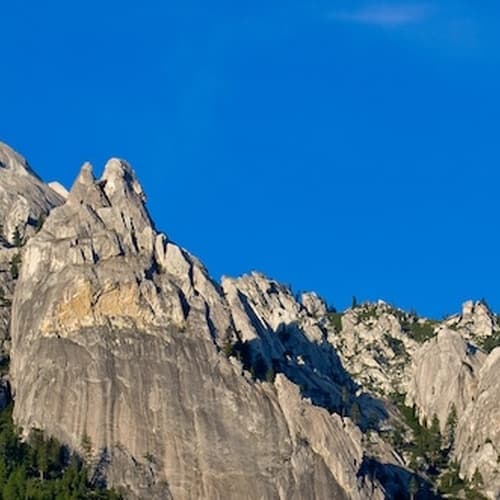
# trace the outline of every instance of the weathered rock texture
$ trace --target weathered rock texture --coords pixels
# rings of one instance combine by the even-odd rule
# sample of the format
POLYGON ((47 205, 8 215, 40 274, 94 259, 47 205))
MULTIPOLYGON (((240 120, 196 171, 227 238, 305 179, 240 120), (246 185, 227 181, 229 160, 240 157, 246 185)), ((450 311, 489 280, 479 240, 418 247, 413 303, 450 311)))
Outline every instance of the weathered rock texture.
POLYGON ((460 418, 469 403, 474 400, 478 383, 478 373, 486 356, 476 348, 467 343, 459 333, 443 327, 434 339, 429 340, 418 351, 413 358, 411 367, 412 373, 408 389, 407 400, 409 406, 416 404, 421 420, 426 419, 429 424, 435 414, 438 418, 443 431, 453 404, 460 418))
POLYGON ((381 301, 376 304, 365 304, 345 312, 341 319, 341 328, 330 333, 329 340, 339 353, 346 368, 363 387, 381 396, 397 391, 403 391, 403 384, 407 378, 405 370, 411 357, 418 347, 418 343, 404 330, 403 320, 408 321, 409 315, 402 312, 381 301))
MULTIPOLYGON (((10 350, 10 327, 11 305, 17 270, 21 265, 21 249, 15 247, 34 234, 52 208, 61 204, 64 200, 47 185, 33 172, 24 158, 8 146, 0 142, 0 365, 5 364, 10 350)), ((0 366, 0 371, 4 369, 0 366)))
POLYGON ((356 499, 403 498, 410 478, 408 466, 383 437, 398 415, 388 396, 394 392, 406 394, 407 403, 415 406, 422 421, 437 414, 443 427, 452 405, 456 407, 459 420, 453 451, 464 477, 471 478, 477 469, 484 477, 484 490, 491 499, 499 495, 500 419, 500 348, 488 355, 477 348, 499 332, 498 320, 482 302, 466 302, 461 313, 440 323, 418 318, 384 303, 365 304, 340 314, 330 311, 317 295, 307 292, 298 300, 290 289, 256 272, 216 284, 200 261, 156 230, 145 207, 145 195, 130 165, 118 158, 108 161, 101 179, 95 179, 90 165, 85 163, 69 194, 59 184, 45 185, 18 154, 0 143, 0 220, 6 237, 0 238, 0 341, 2 360, 11 357, 10 375, 15 395, 14 417, 26 433, 36 426, 78 450, 85 435, 91 439, 94 473, 132 498, 217 499, 356 499), (13 246, 16 227, 26 243, 21 249, 13 246), (21 258, 19 278, 12 268, 13 258, 21 258), (36 222, 49 213, 43 227, 36 222))
MULTIPOLYGON (((11 370, 15 399, 15 420, 26 430, 40 427, 78 449, 84 434, 90 437, 95 461, 110 483, 125 488, 130 496, 145 498, 336 498, 384 498, 381 488, 359 473, 364 459, 361 431, 350 421, 302 399, 299 387, 280 374, 274 384, 254 382, 234 357, 229 359, 220 351, 226 341, 259 339, 264 360, 270 360, 280 346, 266 337, 276 336, 279 325, 301 321, 311 352, 323 352, 325 384, 336 388, 335 370, 341 365, 324 338, 324 333, 298 304, 287 303, 267 322, 265 300, 276 300, 275 294, 249 296, 255 287, 266 286, 264 278, 254 277, 236 284, 224 284, 228 300, 198 261, 155 230, 144 206, 144 193, 128 163, 115 159, 109 161, 100 180, 94 179, 90 165, 84 165, 64 205, 53 209, 41 231, 27 242, 13 304, 11 370), (253 316, 262 312, 261 321, 253 316)), ((285 302, 286 294, 276 295, 285 302)))
POLYGON ((498 498, 500 494, 500 387, 499 379, 500 371, 500 348, 496 348, 486 359, 480 370, 477 378, 478 382, 477 388, 472 399, 459 422, 456 443, 456 454, 461 464, 461 470, 466 477, 472 478, 477 469, 481 473, 486 493, 492 498, 498 498))
POLYGON ((24 158, 5 144, 0 142, 0 221, 2 237, 8 242, 13 243, 16 227, 22 236, 33 233, 36 225, 40 218, 46 216, 52 208, 61 204, 64 199, 40 179, 30 167, 24 158))

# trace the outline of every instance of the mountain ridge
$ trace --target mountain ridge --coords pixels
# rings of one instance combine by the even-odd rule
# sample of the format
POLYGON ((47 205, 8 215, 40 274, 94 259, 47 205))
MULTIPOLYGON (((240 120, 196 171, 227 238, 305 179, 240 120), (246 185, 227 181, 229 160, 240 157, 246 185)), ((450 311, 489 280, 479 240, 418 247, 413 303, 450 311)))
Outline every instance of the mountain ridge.
POLYGON ((213 281, 200 261, 156 230, 145 206, 145 195, 131 167, 124 160, 110 159, 100 179, 95 179, 90 164, 84 164, 65 201, 60 195, 39 231, 26 234, 27 244, 16 249, 10 241, 2 252, 23 254, 19 276, 10 280, 8 290, 14 293, 12 303, 10 380, 14 390, 16 422, 25 429, 40 428, 78 450, 84 434, 92 441, 92 460, 97 473, 130 497, 175 498, 326 498, 334 491, 338 498, 393 498, 408 495, 411 478, 417 478, 418 489, 430 495, 433 478, 429 471, 411 468, 405 453, 387 439, 400 419, 388 392, 404 392, 407 405, 414 406, 421 424, 437 415, 442 431, 453 402, 458 414, 456 450, 449 451, 460 463, 462 478, 470 480, 480 470, 485 484, 476 486, 492 498, 498 494, 500 477, 495 461, 500 439, 494 428, 498 405, 485 405, 486 413, 473 404, 476 396, 488 400, 497 391, 491 375, 497 372, 497 350, 488 355, 478 350, 476 368, 456 373, 452 381, 463 400, 450 391, 448 365, 468 359, 468 341, 491 339, 498 330, 498 320, 483 303, 466 303, 460 315, 434 323, 380 302, 361 305, 336 314, 314 293, 303 294, 298 301, 287 287, 258 273, 213 281), (430 361, 442 351, 439 339, 456 347, 441 371, 430 361), (477 443, 475 426, 482 418, 494 426, 477 443), (435 382, 432 397, 426 399, 430 379, 435 382), (463 393, 465 376, 470 377, 468 392, 463 393))

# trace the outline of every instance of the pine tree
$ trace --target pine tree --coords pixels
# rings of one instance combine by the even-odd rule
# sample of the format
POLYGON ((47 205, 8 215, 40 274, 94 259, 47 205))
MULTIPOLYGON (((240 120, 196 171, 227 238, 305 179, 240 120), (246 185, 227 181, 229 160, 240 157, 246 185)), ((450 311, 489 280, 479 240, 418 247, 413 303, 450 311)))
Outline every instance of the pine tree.
POLYGON ((478 469, 476 467, 476 469, 473 476, 471 481, 474 487, 478 488, 482 488, 484 484, 484 482, 482 476, 482 475, 478 469))
POLYGON ((355 295, 352 296, 352 301, 351 308, 354 309, 358 306, 358 303, 357 299, 355 295))
POLYGON ((16 226, 16 227, 13 234, 13 245, 16 247, 21 247, 23 244, 23 239, 22 237, 18 226, 16 226))
POLYGON ((412 475, 408 485, 408 491, 410 495, 410 499, 413 500, 415 499, 417 494, 419 490, 419 484, 416 478, 412 475))
POLYGON ((21 263, 21 256, 18 252, 17 254, 13 256, 10 262, 10 272, 12 279, 16 280, 19 276, 19 267, 21 263))
POLYGON ((431 426, 429 430, 429 441, 428 445, 429 449, 429 453, 432 465, 437 466, 438 464, 442 447, 442 438, 440 430, 440 424, 439 419, 436 414, 434 414, 431 422, 431 426))
POLYGON ((267 382, 272 383, 274 382, 275 378, 275 372, 272 366, 267 370, 265 378, 267 382))
POLYGON ((35 228, 36 232, 39 232, 43 226, 43 225, 45 221, 45 214, 42 213, 39 217, 36 222, 35 228))
POLYGON ((90 437, 87 433, 86 431, 85 431, 82 436, 81 441, 81 446, 83 453, 83 457, 86 463, 89 463, 92 457, 92 445, 90 437))
POLYGON ((351 415, 350 415, 353 422, 358 426, 361 420, 361 413, 359 405, 355 400, 351 408, 351 415))
POLYGON ((342 414, 343 417, 346 416, 346 409, 348 405, 350 397, 348 389, 345 385, 343 385, 341 391, 342 414))
POLYGON ((26 488, 26 471, 24 466, 18 466, 10 475, 4 488, 3 487, 2 496, 3 500, 17 500, 25 498, 26 488))
POLYGON ((454 444, 455 438, 455 433, 458 419, 457 416, 457 412, 456 407, 454 403, 452 403, 450 411, 446 422, 444 435, 445 441, 445 447, 449 450, 451 450, 454 444))

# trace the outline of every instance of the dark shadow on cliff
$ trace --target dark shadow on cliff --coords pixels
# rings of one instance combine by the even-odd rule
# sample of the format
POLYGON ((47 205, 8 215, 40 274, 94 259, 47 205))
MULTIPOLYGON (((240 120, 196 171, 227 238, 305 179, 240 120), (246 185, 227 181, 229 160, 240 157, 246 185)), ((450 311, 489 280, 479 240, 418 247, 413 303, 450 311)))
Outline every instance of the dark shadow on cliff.
POLYGON ((358 473, 358 477, 362 480, 367 479, 371 483, 379 483, 384 489, 387 500, 437 500, 443 497, 433 492, 431 483, 424 478, 413 473, 405 468, 392 464, 388 464, 382 463, 373 458, 365 457, 358 473))
POLYGON ((327 341, 327 332, 317 323, 318 338, 311 340, 298 322, 282 323, 275 329, 264 323, 255 313, 246 296, 240 293, 239 299, 259 336, 247 342, 237 341, 228 354, 237 356, 254 379, 272 382, 277 373, 283 373, 290 380, 299 386, 303 397, 310 399, 313 404, 344 416, 349 416, 363 430, 380 428, 380 423, 389 417, 384 402, 367 393, 360 393, 360 387, 345 369, 334 347, 327 341))

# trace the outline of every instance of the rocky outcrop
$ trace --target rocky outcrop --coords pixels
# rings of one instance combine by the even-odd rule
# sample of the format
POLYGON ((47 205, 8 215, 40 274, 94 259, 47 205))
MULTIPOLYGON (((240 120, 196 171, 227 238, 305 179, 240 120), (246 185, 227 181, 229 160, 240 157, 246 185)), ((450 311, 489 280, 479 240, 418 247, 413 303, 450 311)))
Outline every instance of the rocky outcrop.
POLYGON ((418 349, 419 345, 404 328, 410 321, 416 321, 409 315, 379 300, 377 304, 365 304, 348 310, 341 316, 340 327, 329 335, 329 340, 338 352, 346 369, 362 386, 380 396, 386 396, 394 392, 403 392, 407 376, 406 370, 412 355, 418 349))
POLYGON ((0 142, 0 224, 2 228, 1 232, 5 242, 13 244, 15 231, 18 230, 21 238, 33 234, 36 226, 41 217, 45 217, 51 209, 63 203, 63 198, 53 190, 38 177, 30 167, 25 159, 7 145, 0 142))
POLYGON ((484 489, 490 498, 498 498, 500 493, 500 386, 498 378, 500 373, 500 348, 496 348, 487 357, 477 375, 477 387, 474 393, 473 399, 466 408, 457 428, 456 455, 460 462, 462 475, 472 480, 477 470, 481 475, 484 489))
MULTIPOLYGON (((476 484, 489 498, 496 499, 500 493, 500 448, 498 431, 500 419, 498 384, 500 349, 496 349, 488 356, 478 347, 498 330, 496 317, 483 302, 466 302, 460 314, 449 318, 440 323, 416 318, 412 315, 396 309, 382 302, 376 304, 364 304, 341 314, 329 313, 330 319, 336 319, 335 333, 329 333, 329 339, 336 348, 346 369, 362 387, 381 397, 395 391, 406 395, 406 406, 415 406, 420 422, 429 425, 436 414, 443 433, 447 433, 446 425, 453 408, 458 421, 455 441, 451 445, 451 456, 459 462, 462 477, 472 481, 476 470, 481 474, 483 485, 476 484)), ((396 413, 392 417, 399 421, 396 413)))
POLYGON ((91 438, 93 461, 99 474, 135 498, 337 498, 342 499, 383 498, 385 494, 377 482, 361 473, 364 455, 360 430, 351 421, 303 399, 300 388, 280 373, 274 383, 254 381, 235 356, 227 357, 223 351, 225 343, 258 341, 264 361, 277 359, 284 351, 278 342, 280 325, 299 325, 303 343, 326 364, 320 375, 330 387, 336 388, 335 369, 341 366, 318 323, 284 292, 263 292, 270 283, 258 276, 223 282, 224 294, 197 259, 156 231, 144 205, 145 196, 129 164, 115 158, 108 163, 100 180, 94 179, 90 165, 84 165, 63 206, 54 208, 40 232, 27 242, 13 304, 11 376, 15 395, 14 418, 27 431, 36 426, 79 450, 83 436, 91 438))
POLYGON ((463 304, 461 314, 454 315, 446 319, 443 324, 459 332, 462 337, 478 347, 482 347, 489 344, 496 345, 490 341, 500 336, 500 324, 498 318, 490 309, 485 301, 468 301, 463 304))
POLYGON ((248 365, 254 367, 256 377, 269 378, 276 372, 281 372, 301 387, 302 393, 316 404, 332 410, 340 411, 342 406, 341 394, 343 386, 353 393, 355 385, 344 370, 337 354, 328 341, 328 332, 324 327, 322 319, 311 315, 301 303, 297 302, 291 291, 286 287, 258 273, 253 273, 236 279, 223 278, 222 286, 226 299, 230 306, 237 335, 247 348, 248 365))
POLYGON ((429 424, 435 414, 438 418, 443 431, 453 404, 460 419, 468 404, 474 401, 478 383, 478 374, 485 358, 484 354, 469 344, 465 340, 458 332, 442 327, 435 338, 426 342, 413 358, 411 368, 411 376, 407 392, 407 402, 409 406, 416 405, 421 420, 426 419, 429 424))

